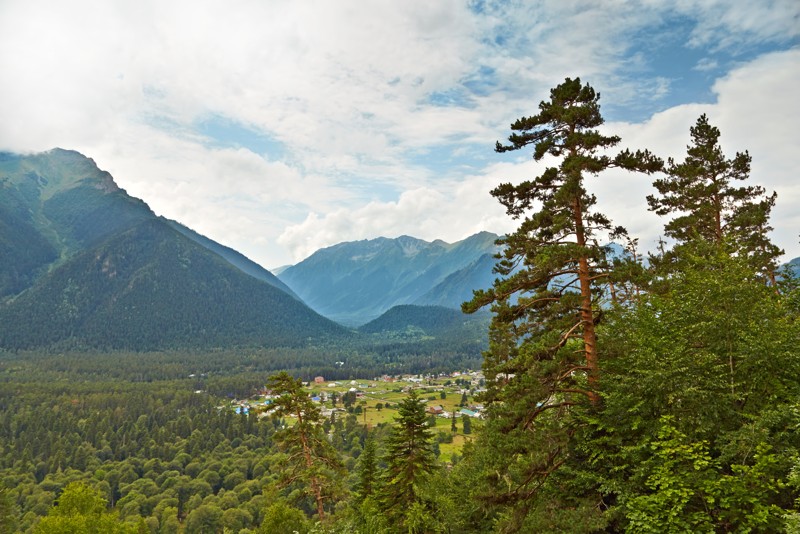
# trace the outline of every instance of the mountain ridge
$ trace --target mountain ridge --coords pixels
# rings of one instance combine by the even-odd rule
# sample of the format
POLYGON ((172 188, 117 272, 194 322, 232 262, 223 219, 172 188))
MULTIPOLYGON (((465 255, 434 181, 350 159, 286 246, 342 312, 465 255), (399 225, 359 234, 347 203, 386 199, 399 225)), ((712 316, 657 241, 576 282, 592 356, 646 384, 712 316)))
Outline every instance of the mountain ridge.
POLYGON ((224 346, 297 346, 313 339, 349 337, 351 332, 311 310, 270 273, 242 255, 175 222, 156 216, 145 202, 130 196, 90 159, 74 151, 55 149, 31 156, 0 153, 0 311, 0 348, 68 347, 135 350, 159 350, 165 348, 206 348, 224 346))
MULTIPOLYGON (((481 268, 487 270, 479 280, 488 281, 483 288, 491 286, 491 268, 486 269, 486 263, 475 263, 482 256, 495 254, 497 235, 486 232, 481 232, 453 244, 440 240, 430 242, 408 236, 393 238, 380 237, 372 239, 339 243, 319 250, 298 264, 283 269, 277 277, 285 283, 311 307, 323 315, 348 326, 364 324, 395 306, 405 304, 432 304, 458 308, 461 301, 470 299, 474 285, 466 290, 453 287, 436 289, 457 271, 481 268)), ((456 279, 450 279, 449 286, 457 286, 456 279)), ((464 273, 462 279, 470 278, 464 273)))

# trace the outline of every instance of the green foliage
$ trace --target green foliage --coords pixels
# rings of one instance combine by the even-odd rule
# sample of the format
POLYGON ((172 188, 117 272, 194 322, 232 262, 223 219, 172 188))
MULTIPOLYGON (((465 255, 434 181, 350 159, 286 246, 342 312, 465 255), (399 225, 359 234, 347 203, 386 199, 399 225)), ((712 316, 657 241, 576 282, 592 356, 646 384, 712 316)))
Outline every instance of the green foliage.
POLYGON ((622 498, 631 530, 638 532, 668 533, 685 532, 713 532, 713 526, 703 507, 711 497, 706 494, 709 482, 715 474, 705 442, 691 442, 671 425, 671 417, 663 418, 657 438, 650 446, 652 455, 639 469, 647 474, 645 485, 650 492, 627 499, 624 494, 622 498))
POLYGON ((732 465, 730 474, 720 472, 719 460, 711 458, 708 442, 693 441, 674 427, 674 419, 670 416, 664 416, 656 438, 650 445, 652 455, 636 470, 646 475, 645 483, 646 491, 638 494, 632 491, 622 492, 620 496, 621 505, 628 520, 628 529, 637 532, 715 532, 718 527, 739 532, 771 532, 781 530, 783 510, 769 501, 784 485, 771 474, 779 461, 766 444, 759 444, 754 455, 754 465, 732 465))
POLYGON ((10 491, 5 488, 0 488, 0 532, 12 532, 16 530, 18 522, 18 513, 10 491))
POLYGON ((379 478, 378 469, 377 445, 373 434, 367 436, 363 451, 359 457, 358 472, 358 481, 355 490, 359 501, 373 496, 378 489, 379 478))
POLYGON ((627 150, 610 157, 607 152, 620 142, 620 137, 603 135, 596 129, 603 124, 598 95, 588 84, 582 85, 579 79, 568 79, 550 91, 550 100, 540 102, 538 115, 522 118, 513 123, 508 145, 496 144, 496 151, 504 152, 532 146, 534 161, 550 155, 557 163, 537 177, 518 184, 503 183, 492 191, 513 219, 522 219, 517 230, 498 241, 504 246, 495 271, 501 276, 488 291, 476 291, 473 300, 462 307, 469 313, 491 303, 493 314, 484 366, 488 390, 483 396, 489 416, 485 434, 478 442, 478 448, 485 448, 486 472, 491 473, 487 501, 512 509, 506 529, 520 529, 548 477, 566 460, 573 431, 572 414, 588 401, 597 406, 600 371, 596 326, 601 320, 601 302, 605 294, 603 284, 612 271, 606 249, 596 243, 603 233, 624 236, 626 232, 594 209, 596 199, 587 188, 587 180, 612 167, 648 173, 659 170, 663 162, 646 151, 633 153, 627 150))
POLYGON ((470 417, 466 415, 462 415, 461 419, 462 423, 463 432, 466 436, 467 435, 471 434, 471 421, 470 417))
POLYGON ((659 215, 677 214, 665 226, 665 233, 679 242, 676 250, 668 252, 660 261, 667 264, 680 259, 680 246, 699 239, 718 246, 727 245, 735 253, 748 259, 754 271, 765 277, 775 286, 776 259, 784 252, 770 241, 768 234, 772 229, 769 224, 769 217, 777 197, 777 193, 767 196, 762 186, 740 186, 734 185, 749 178, 751 158, 747 152, 737 153, 733 159, 726 159, 719 144, 720 130, 710 125, 704 113, 690 129, 692 144, 688 146, 686 159, 679 164, 670 158, 666 170, 667 176, 653 183, 659 194, 646 197, 651 209, 659 215))
POLYGON ((800 440, 792 429, 800 428, 796 404, 800 366, 796 353, 800 325, 790 299, 767 287, 746 257, 730 257, 720 248, 693 253, 694 247, 687 245, 681 248, 680 269, 669 275, 669 291, 645 295, 638 306, 611 312, 603 336, 606 358, 603 411, 588 417, 595 429, 583 450, 590 459, 591 470, 586 479, 600 484, 615 522, 633 531, 651 532, 780 531, 783 527, 783 516, 798 493, 785 484, 792 459, 800 448, 800 440))
POLYGON ((106 501, 99 492, 79 482, 68 484, 58 499, 56 506, 51 509, 47 516, 41 519, 33 532, 44 534, 115 534, 136 533, 135 526, 122 524, 115 515, 106 511, 106 501))
POLYGON ((200 534, 216 534, 222 530, 222 520, 223 512, 218 506, 212 505, 202 504, 190 512, 186 520, 185 527, 187 531, 200 534))
POLYGON ((719 254, 714 258, 686 258, 687 268, 671 278, 672 294, 649 296, 640 307, 622 312, 609 329, 609 380, 613 380, 608 391, 607 411, 637 421, 637 426, 655 424, 661 414, 674 415, 680 422, 681 430, 708 437, 718 435, 720 430, 733 431, 759 414, 789 399, 797 390, 796 376, 800 373, 800 364, 795 355, 798 327, 785 298, 777 295, 755 278, 744 261, 719 254))
POLYGON ((258 532, 268 534, 283 532, 296 532, 299 534, 306 534, 310 529, 310 524, 302 511, 289 505, 285 500, 279 499, 268 506, 264 512, 264 517, 258 532))
POLYGON ((383 460, 386 465, 382 478, 379 500, 381 508, 390 520, 404 526, 410 511, 415 511, 408 528, 417 528, 423 504, 419 496, 420 486, 428 475, 434 471, 436 461, 431 447, 432 433, 427 423, 424 403, 418 397, 413 390, 398 406, 398 416, 390 434, 385 443, 385 455, 383 460))
POLYGON ((293 378, 285 372, 270 376, 268 387, 276 397, 271 405, 275 411, 273 417, 277 419, 283 418, 284 427, 275 434, 274 438, 281 450, 287 453, 282 481, 285 486, 299 482, 307 486, 304 491, 315 500, 317 513, 321 521, 325 516, 325 503, 335 498, 340 498, 342 492, 341 477, 344 473, 344 469, 336 452, 322 430, 320 410, 303 388, 301 381, 293 378))

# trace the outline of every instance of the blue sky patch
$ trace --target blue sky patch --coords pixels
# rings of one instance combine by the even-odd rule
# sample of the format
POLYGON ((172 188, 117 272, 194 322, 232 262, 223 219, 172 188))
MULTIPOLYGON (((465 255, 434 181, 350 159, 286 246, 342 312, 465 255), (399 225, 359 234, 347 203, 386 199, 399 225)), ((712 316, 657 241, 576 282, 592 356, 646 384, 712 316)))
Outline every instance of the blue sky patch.
POLYGON ((267 155, 269 159, 276 160, 283 158, 285 154, 285 147, 281 142, 265 134, 231 119, 218 115, 213 115, 196 124, 195 131, 210 140, 210 145, 214 147, 235 148, 245 148, 256 154, 267 155))

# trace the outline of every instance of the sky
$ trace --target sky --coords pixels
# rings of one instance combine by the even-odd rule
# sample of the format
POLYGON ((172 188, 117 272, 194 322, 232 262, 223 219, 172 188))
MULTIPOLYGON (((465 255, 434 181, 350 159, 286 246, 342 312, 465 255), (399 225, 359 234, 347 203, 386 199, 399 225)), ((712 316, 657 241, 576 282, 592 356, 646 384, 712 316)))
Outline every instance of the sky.
MULTIPOLYGON (((299 262, 317 249, 345 241, 404 235, 455 242, 483 230, 504 234, 517 226, 489 192, 499 184, 532 178, 543 170, 525 150, 496 155, 494 142, 505 140, 515 119, 534 114, 551 89, 568 77, 579 77, 600 92, 605 132, 622 137, 620 148, 647 148, 662 157, 683 161, 691 127, 703 112, 721 132, 720 144, 728 157, 747 150, 753 158, 751 181, 779 194, 772 220, 774 241, 786 251, 785 260, 800 256, 800 146, 796 133, 800 118, 800 3, 795 0, 549 1, 512 2, 437 0, 227 0, 96 0, 0 0, 0 150, 28 153, 59 147, 78 151, 91 158, 130 194, 147 202, 156 213, 178 221, 270 268, 299 262)), ((651 177, 618 171, 587 178, 587 188, 598 197, 598 209, 627 229, 645 251, 654 248, 666 221, 647 211, 646 195, 654 193, 651 177)))

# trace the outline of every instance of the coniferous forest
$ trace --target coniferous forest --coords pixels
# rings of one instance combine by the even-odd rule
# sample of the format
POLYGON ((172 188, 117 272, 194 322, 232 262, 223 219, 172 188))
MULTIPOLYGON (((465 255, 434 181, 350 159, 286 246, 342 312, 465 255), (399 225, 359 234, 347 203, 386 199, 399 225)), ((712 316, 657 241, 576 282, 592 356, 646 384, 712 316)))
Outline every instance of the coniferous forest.
POLYGON ((496 152, 523 151, 548 167, 524 182, 500 184, 491 192, 519 226, 500 240, 495 283, 462 306, 466 313, 492 312, 483 358, 454 341, 431 348, 400 340, 370 351, 354 345, 163 353, 0 352, 0 532, 270 533, 581 532, 800 532, 800 285, 778 262, 783 252, 770 241, 770 212, 778 199, 750 176, 751 157, 744 147, 732 156, 721 149, 721 133, 704 114, 688 127, 685 156, 665 161, 648 150, 618 150, 621 138, 603 132, 598 92, 578 79, 565 79, 530 116, 518 119, 496 152), (447 372, 482 364, 486 387, 477 398, 486 415, 457 456, 436 455, 439 444, 421 396, 413 389, 393 409, 393 422, 366 426, 354 409, 326 415, 301 383, 322 374, 329 380, 371 379, 382 374, 447 372), (646 205, 664 220, 663 240, 656 251, 640 251, 637 238, 608 218, 591 190, 607 170, 622 169, 654 183, 646 205), (227 399, 252 396, 264 388, 274 396, 269 417, 219 408, 227 399))

